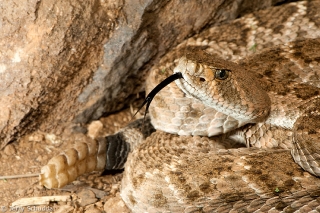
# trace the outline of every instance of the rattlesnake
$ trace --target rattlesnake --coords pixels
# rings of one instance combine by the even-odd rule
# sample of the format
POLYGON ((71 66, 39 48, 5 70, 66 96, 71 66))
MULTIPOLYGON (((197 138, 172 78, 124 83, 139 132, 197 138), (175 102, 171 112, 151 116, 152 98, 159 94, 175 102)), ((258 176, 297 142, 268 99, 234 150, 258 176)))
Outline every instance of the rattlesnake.
MULTIPOLYGON (((42 170, 41 183, 48 187, 60 187, 72 180, 79 174, 94 169, 111 168, 122 168, 129 152, 121 188, 121 196, 129 208, 134 212, 197 212, 262 211, 306 211, 320 207, 320 179, 298 168, 289 155, 290 149, 296 162, 307 171, 315 175, 320 176, 319 164, 320 116, 319 108, 320 104, 320 53, 320 21, 319 17, 320 1, 293 3, 248 15, 227 25, 213 27, 185 41, 165 56, 152 70, 147 82, 147 92, 152 90, 161 81, 174 72, 183 72, 183 78, 171 83, 155 96, 149 110, 152 124, 156 129, 182 136, 157 131, 141 143, 146 133, 140 133, 139 121, 113 135, 92 142, 93 148, 84 144, 55 158, 42 170), (225 149, 242 143, 253 148, 225 149), (87 160, 88 155, 92 160, 90 166, 87 160), (197 72, 203 72, 194 79, 197 72), (203 135, 215 136, 209 139, 203 135), (234 38, 230 40, 232 29, 234 38), (191 72, 189 78, 185 71, 191 72), (268 19, 270 13, 274 18, 268 19)), ((143 128, 147 129, 147 120, 143 128)))

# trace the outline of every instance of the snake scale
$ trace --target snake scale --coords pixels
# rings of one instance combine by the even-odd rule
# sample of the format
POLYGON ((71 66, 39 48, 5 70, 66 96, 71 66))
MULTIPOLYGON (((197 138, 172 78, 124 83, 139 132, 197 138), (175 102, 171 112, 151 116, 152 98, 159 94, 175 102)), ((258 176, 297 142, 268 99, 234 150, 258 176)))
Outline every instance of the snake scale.
MULTIPOLYGON (((116 134, 81 144, 52 159, 42 170, 39 182, 49 188, 61 187, 85 172, 104 168, 111 169, 125 168, 124 175, 121 186, 121 197, 129 208, 134 212, 314 212, 320 211, 320 181, 317 177, 320 173, 320 79, 320 1, 299 1, 250 14, 225 25, 212 27, 186 40, 162 58, 159 64, 153 67, 146 83, 146 91, 149 92, 162 81, 174 73, 181 72, 183 77, 168 85, 155 96, 149 110, 152 125, 157 130, 144 140, 153 130, 141 132, 141 120, 131 124, 116 134)), ((142 130, 149 130, 147 120, 142 130)))

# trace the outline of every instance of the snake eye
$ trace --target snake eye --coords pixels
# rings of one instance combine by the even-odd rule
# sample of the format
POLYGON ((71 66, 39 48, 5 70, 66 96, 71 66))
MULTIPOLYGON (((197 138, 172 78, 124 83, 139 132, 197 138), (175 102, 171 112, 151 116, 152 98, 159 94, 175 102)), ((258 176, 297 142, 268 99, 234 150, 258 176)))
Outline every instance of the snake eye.
POLYGON ((215 78, 219 80, 224 80, 228 78, 230 70, 222 69, 217 69, 215 73, 215 78))

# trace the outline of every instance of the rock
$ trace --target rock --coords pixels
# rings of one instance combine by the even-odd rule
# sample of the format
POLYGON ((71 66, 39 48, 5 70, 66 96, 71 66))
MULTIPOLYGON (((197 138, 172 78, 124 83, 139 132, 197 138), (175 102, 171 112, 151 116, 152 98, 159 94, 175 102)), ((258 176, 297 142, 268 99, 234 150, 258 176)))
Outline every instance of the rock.
POLYGON ((95 193, 90 190, 86 189, 81 190, 78 194, 79 199, 80 197, 79 204, 79 205, 83 207, 93 203, 97 202, 97 198, 95 197, 95 193))
POLYGON ((116 197, 112 197, 107 200, 104 205, 104 211, 110 213, 119 213, 117 212, 126 213, 130 213, 130 211, 126 206, 125 204, 120 197, 119 192, 116 197))
POLYGON ((63 143, 62 142, 62 140, 54 134, 47 134, 46 133, 45 138, 47 142, 47 143, 51 144, 55 144, 55 145, 63 143))
POLYGON ((99 199, 104 197, 105 196, 109 194, 109 193, 104 191, 93 188, 90 188, 90 190, 94 192, 95 196, 95 197, 99 198, 99 199))
POLYGON ((6 146, 4 150, 4 152, 7 156, 11 156, 15 154, 16 153, 16 149, 15 149, 14 145, 10 144, 6 146))
POLYGON ((102 211, 96 208, 92 207, 88 209, 86 209, 85 213, 102 213, 102 211))
POLYGON ((27 0, 22 4, 16 4, 9 0, 2 0, 0 10, 1 29, 0 36, 0 45, 2 49, 0 53, 0 139, 2 148, 10 141, 23 134, 32 131, 36 125, 45 130, 53 129, 55 134, 65 128, 63 124, 72 119, 75 114, 79 113, 80 106, 75 105, 76 99, 85 85, 92 76, 94 70, 100 63, 103 53, 103 45, 116 25, 117 13, 107 5, 102 5, 97 1, 81 1, 71 2, 62 0, 52 1, 27 0))
POLYGON ((103 127, 103 125, 101 121, 97 120, 98 121, 94 121, 89 124, 88 129, 87 135, 93 139, 96 138, 99 134, 99 133, 103 127))
POLYGON ((35 132, 28 137, 29 142, 43 142, 45 138, 44 134, 43 134, 39 132, 35 132))
POLYGON ((19 189, 14 193, 17 195, 21 197, 22 197, 26 194, 26 190, 24 189, 19 189))

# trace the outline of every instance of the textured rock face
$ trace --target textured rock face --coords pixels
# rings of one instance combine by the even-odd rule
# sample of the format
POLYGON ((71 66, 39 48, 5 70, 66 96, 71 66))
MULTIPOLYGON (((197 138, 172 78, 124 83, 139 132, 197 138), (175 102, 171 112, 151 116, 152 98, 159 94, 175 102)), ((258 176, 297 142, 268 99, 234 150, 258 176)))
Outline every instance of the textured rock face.
POLYGON ((80 108, 76 104, 76 98, 82 89, 89 81, 103 54, 103 44, 115 26, 115 17, 109 17, 108 8, 97 1, 50 1, 43 1, 29 0, 15 5, 13 1, 4 1, 0 3, 1 24, 0 44, 1 48, 0 55, 0 133, 1 147, 21 134, 42 124, 46 127, 58 127, 61 122, 68 121, 80 108))
POLYGON ((125 0, 121 1, 113 0, 79 0, 75 1, 51 0, 44 1, 38 0, 26 0, 17 4, 10 0, 2 0, 0 6, 0 148, 21 135, 36 128, 60 134, 69 122, 87 122, 92 119, 96 119, 104 113, 120 109, 126 104, 126 100, 129 96, 142 90, 144 79, 150 64, 154 63, 170 48, 180 42, 188 36, 202 29, 205 25, 222 22, 233 19, 245 12, 267 7, 280 1, 265 1, 261 4, 254 1, 221 0, 215 1, 204 0, 200 2, 196 1, 169 1, 149 0, 139 1, 125 0))

